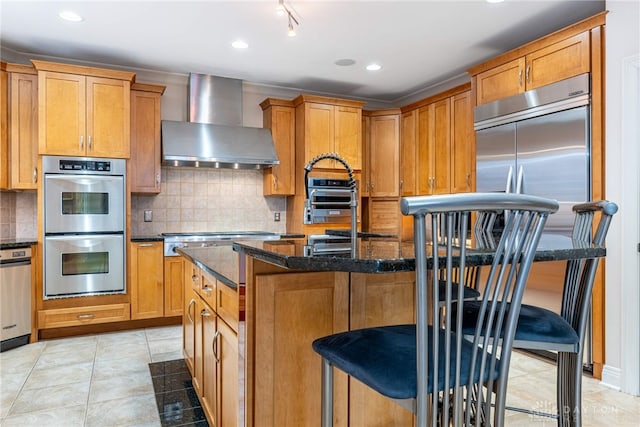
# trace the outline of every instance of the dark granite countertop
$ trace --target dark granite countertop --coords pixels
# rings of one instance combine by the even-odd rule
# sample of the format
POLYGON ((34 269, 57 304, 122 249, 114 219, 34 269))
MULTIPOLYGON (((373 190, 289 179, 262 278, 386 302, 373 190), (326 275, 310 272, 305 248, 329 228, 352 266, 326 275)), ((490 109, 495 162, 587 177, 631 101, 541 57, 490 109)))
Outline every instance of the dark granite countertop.
POLYGON ((0 250, 7 249, 12 249, 25 248, 37 243, 37 238, 21 238, 19 239, 0 239, 0 250))
POLYGON ((130 241, 133 242, 144 242, 163 241, 164 237, 160 235, 136 235, 131 237, 130 241))
POLYGON ((232 288, 237 290, 239 284, 243 284, 240 275, 240 258, 238 253, 234 251, 231 245, 216 246, 192 248, 177 248, 176 251, 188 259, 209 274, 213 276, 219 281, 232 288))
MULTIPOLYGON (((305 256, 305 241, 285 240, 267 242, 257 241, 234 242, 233 246, 234 250, 255 258, 287 269, 305 271, 334 271, 372 273, 385 273, 415 270, 414 250, 412 241, 403 242, 396 238, 359 238, 358 257, 352 258, 350 253, 336 254, 324 254, 309 256, 305 256)), ((606 250, 601 247, 596 247, 580 242, 575 242, 568 237, 548 234, 542 236, 534 261, 552 261, 591 257, 600 257, 606 255, 606 250)), ((491 250, 472 248, 473 254, 468 257, 467 263, 484 265, 492 263, 493 257, 491 250)))

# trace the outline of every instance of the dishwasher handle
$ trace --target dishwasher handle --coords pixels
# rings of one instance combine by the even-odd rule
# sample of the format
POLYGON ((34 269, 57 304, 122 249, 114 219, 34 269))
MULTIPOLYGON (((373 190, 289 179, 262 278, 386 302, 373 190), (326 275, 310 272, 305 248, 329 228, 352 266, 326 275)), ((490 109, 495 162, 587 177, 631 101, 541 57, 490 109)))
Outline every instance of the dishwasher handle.
POLYGON ((8 261, 0 262, 0 268, 10 267, 14 267, 30 265, 31 264, 31 260, 21 260, 19 261, 8 261))

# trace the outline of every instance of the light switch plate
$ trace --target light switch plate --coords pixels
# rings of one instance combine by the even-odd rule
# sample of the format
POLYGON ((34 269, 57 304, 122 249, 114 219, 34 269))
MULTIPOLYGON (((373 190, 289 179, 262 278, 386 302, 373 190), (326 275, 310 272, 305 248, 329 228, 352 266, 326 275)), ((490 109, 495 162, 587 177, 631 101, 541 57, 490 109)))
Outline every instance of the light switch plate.
POLYGON ((152 210, 145 210, 144 213, 144 222, 152 222, 153 217, 152 210))

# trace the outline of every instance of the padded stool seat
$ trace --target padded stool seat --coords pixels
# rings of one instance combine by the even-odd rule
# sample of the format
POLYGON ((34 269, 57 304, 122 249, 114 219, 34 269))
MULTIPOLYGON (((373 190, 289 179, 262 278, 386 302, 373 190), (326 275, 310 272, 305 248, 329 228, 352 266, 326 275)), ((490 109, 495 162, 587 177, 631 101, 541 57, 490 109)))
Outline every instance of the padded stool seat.
MULTIPOLYGON (((315 340, 312 345, 314 350, 336 367, 387 397, 398 399, 406 399, 415 398, 417 394, 416 353, 416 325, 394 325, 390 326, 369 328, 339 333, 315 340)), ((460 381, 463 385, 468 383, 471 368, 472 343, 463 339, 460 381)), ((438 363, 438 391, 444 390, 445 374, 444 363, 438 363)), ((453 352, 450 356, 450 385, 447 389, 453 386, 456 358, 453 352)), ((428 327, 428 354, 433 354, 432 340, 433 328, 428 327)), ((440 354, 445 354, 444 350, 445 344, 444 331, 440 330, 440 354)), ((480 356, 476 364, 474 383, 479 382, 480 372, 480 356)), ((484 371, 482 382, 489 380, 489 368, 488 363, 484 371)), ((429 394, 433 392, 433 382, 431 377, 426 387, 429 394)), ((433 368, 433 356, 429 356, 429 373, 433 368)), ((498 376, 497 363, 493 377, 494 381, 498 376)))
MULTIPOLYGON (((515 334, 515 339, 514 348, 521 348, 536 349, 535 342, 544 343, 541 348, 548 349, 551 342, 559 345, 557 351, 567 351, 566 346, 575 347, 576 349, 580 342, 578 335, 572 326, 560 315, 547 309, 541 307, 524 304, 521 307, 515 334), (523 346, 523 342, 528 343, 523 346)), ((477 320, 481 305, 481 302, 471 301, 464 305, 463 312, 463 330, 465 335, 471 335, 475 333, 477 320)))

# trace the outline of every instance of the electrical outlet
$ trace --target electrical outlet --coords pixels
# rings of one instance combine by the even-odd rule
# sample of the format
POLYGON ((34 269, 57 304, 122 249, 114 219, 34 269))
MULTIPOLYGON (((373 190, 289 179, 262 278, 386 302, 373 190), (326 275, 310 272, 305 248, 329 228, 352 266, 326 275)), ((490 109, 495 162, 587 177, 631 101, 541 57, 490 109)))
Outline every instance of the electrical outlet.
POLYGON ((274 215, 274 220, 275 222, 279 222, 280 220, 280 212, 275 212, 274 215))
POLYGON ((153 217, 152 210, 145 210, 144 213, 144 222, 152 222, 153 217))

